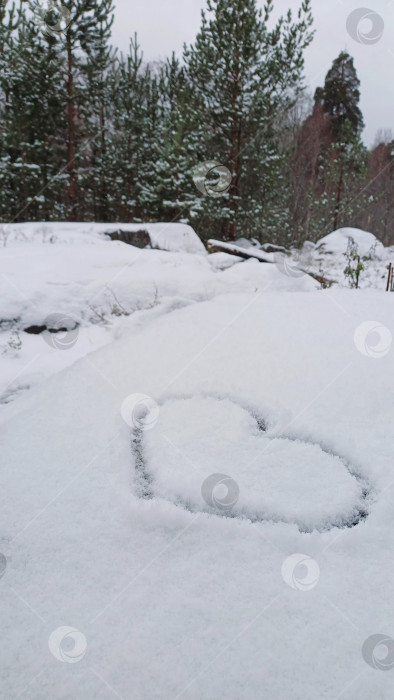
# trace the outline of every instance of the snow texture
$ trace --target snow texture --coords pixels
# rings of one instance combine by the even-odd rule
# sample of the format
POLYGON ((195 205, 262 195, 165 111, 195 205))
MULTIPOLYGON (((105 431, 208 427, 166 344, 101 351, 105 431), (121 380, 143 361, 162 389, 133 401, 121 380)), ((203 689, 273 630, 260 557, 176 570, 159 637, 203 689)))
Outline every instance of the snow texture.
MULTIPOLYGON (((9 240, 1 252, 3 369, 1 378, 8 400, 1 405, 0 540, 1 697, 46 700, 127 699, 218 700, 392 699, 394 664, 390 651, 394 634, 392 616, 394 447, 393 442, 394 396, 392 296, 386 293, 382 272, 393 251, 387 250, 365 289, 322 288, 308 276, 285 275, 277 265, 245 261, 222 270, 225 259, 187 253, 141 250, 99 237, 83 223, 81 239, 74 233, 53 243, 39 235, 9 240), (24 324, 42 322, 47 312, 75 316, 79 324, 75 344, 68 346, 64 337, 25 334, 24 324), (149 396, 158 409, 149 427, 142 413, 121 414, 122 404, 137 394, 149 396), (119 301, 106 301, 105 289, 111 288, 119 301), (387 639, 389 655, 377 640, 387 639), (127 310, 118 316, 111 305, 127 310)), ((341 257, 319 252, 323 264, 340 273, 341 257)))
POLYGON ((373 247, 375 247, 375 255, 381 258, 384 251, 382 243, 371 233, 357 229, 348 227, 339 229, 329 234, 317 242, 316 247, 320 248, 324 247, 324 251, 328 253, 346 253, 349 239, 353 239, 357 246, 359 253, 363 256, 368 254, 373 247))
POLYGON ((55 242, 60 239, 63 243, 95 243, 97 238, 121 231, 133 233, 146 232, 149 236, 153 248, 175 252, 183 252, 197 254, 206 254, 206 249, 190 225, 175 223, 110 224, 84 223, 52 223, 44 222, 39 223, 5 224, 3 233, 10 241, 19 240, 25 241, 38 239, 44 241, 55 242))

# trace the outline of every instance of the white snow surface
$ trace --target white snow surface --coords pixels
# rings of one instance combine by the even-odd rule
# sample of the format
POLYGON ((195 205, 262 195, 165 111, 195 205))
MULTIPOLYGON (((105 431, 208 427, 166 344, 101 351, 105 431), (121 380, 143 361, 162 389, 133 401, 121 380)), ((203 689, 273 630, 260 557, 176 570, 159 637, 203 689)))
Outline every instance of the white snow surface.
POLYGON ((339 524, 356 517, 356 506, 361 504, 362 487, 348 471, 341 460, 326 453, 317 445, 276 437, 260 432, 255 418, 237 403, 226 399, 194 397, 187 399, 173 399, 162 406, 159 429, 148 431, 145 441, 144 456, 149 471, 153 477, 154 493, 175 503, 182 502, 193 510, 212 512, 212 506, 205 503, 200 484, 213 473, 230 474, 240 490, 239 497, 231 509, 231 515, 244 516, 253 520, 266 520, 295 522, 302 528, 311 530, 339 524), (191 465, 195 469, 185 468, 185 464, 191 465), (325 499, 320 498, 323 491, 325 499))
POLYGON ((317 248, 324 247, 325 252, 332 253, 346 253, 349 239, 353 239, 357 246, 361 256, 368 254, 375 245, 375 256, 381 258, 384 250, 382 243, 371 233, 358 229, 349 227, 345 227, 337 230, 329 234, 318 241, 316 245, 317 248))
POLYGON ((0 533, 0 697, 60 700, 156 699, 218 700, 392 699, 393 660, 389 657, 385 673, 378 668, 384 647, 366 662, 362 652, 366 639, 379 634, 393 640, 392 599, 394 530, 392 505, 394 482, 393 441, 394 397, 392 296, 386 293, 381 273, 369 278, 368 287, 357 291, 334 287, 323 291, 311 277, 287 274, 279 266, 235 259, 230 268, 222 257, 139 249, 91 235, 50 242, 38 236, 9 240, 1 252, 2 383, 7 401, 1 406, 0 533), (71 346, 22 331, 26 323, 40 323, 52 312, 78 319, 77 341, 71 346), (135 418, 126 422, 120 413, 126 397, 147 394, 158 408, 156 419, 145 431, 135 418), (223 479, 210 497, 207 482, 215 474, 223 479), (12 331, 22 339, 21 348, 13 347, 12 331), (234 504, 224 510, 227 487, 234 504))
POLYGON ((179 223, 140 223, 136 224, 126 223, 107 223, 103 224, 97 223, 43 222, 28 222, 7 224, 0 226, 9 241, 22 240, 20 241, 36 240, 53 242, 60 241, 64 243, 80 243, 83 239, 84 243, 95 243, 98 237, 103 237, 107 234, 114 233, 121 231, 134 233, 145 231, 149 235, 152 247, 174 252, 183 252, 197 254, 206 254, 205 247, 190 225, 179 223))
MULTIPOLYGON (((2 402, 7 402, 16 394, 32 386, 49 374, 69 364, 94 349, 111 341, 119 322, 137 311, 165 304, 180 306, 232 291, 234 286, 246 292, 258 292, 263 289, 295 289, 308 291, 319 286, 307 275, 295 281, 272 266, 264 266, 253 260, 237 265, 238 259, 226 254, 205 255, 136 248, 119 241, 112 241, 102 235, 105 224, 80 224, 80 236, 77 224, 32 224, 9 225, 11 232, 6 246, 0 249, 0 292, 1 304, 0 327, 0 389, 3 393, 2 402), (78 342, 65 352, 55 353, 42 337, 25 334, 25 328, 43 325, 52 314, 61 314, 68 326, 78 325, 78 342), (12 348, 16 332, 23 345, 17 354, 12 348)), ((122 230, 129 225, 117 225, 122 230)))
POLYGON ((255 250, 251 244, 248 246, 244 244, 241 247, 239 244, 222 242, 214 239, 210 239, 207 244, 214 248, 218 246, 225 250, 234 251, 232 252, 243 254, 250 254, 252 255, 261 262, 267 262, 274 263, 274 258, 273 254, 263 252, 259 250, 255 250))

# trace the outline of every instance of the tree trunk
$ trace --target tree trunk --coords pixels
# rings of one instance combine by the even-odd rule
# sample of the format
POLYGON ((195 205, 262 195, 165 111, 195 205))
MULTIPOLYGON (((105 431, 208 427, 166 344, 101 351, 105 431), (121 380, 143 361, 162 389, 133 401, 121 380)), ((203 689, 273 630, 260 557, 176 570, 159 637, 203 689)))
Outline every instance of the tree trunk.
POLYGON ((106 148, 106 126, 105 111, 103 103, 101 103, 100 108, 100 118, 101 140, 101 182, 100 205, 100 220, 105 223, 108 219, 107 208, 107 192, 106 181, 103 167, 105 162, 106 148))
POLYGON ((73 63, 71 33, 69 29, 67 32, 67 65, 68 73, 67 86, 68 108, 68 161, 67 168, 69 176, 69 185, 68 196, 70 209, 69 218, 70 221, 76 221, 77 217, 77 188, 75 166, 75 112, 74 89, 73 63))
POLYGON ((239 204, 241 173, 241 151, 242 129, 241 120, 239 116, 239 101, 240 95, 239 88, 240 68, 240 46, 242 39, 239 26, 237 24, 236 31, 237 39, 236 62, 237 67, 235 75, 232 76, 233 84, 231 99, 232 118, 231 131, 231 142, 228 166, 232 176, 231 184, 228 192, 229 196, 229 200, 228 205, 231 213, 230 218, 223 223, 222 232, 222 236, 225 241, 236 239, 237 221, 237 215, 239 204))
POLYGON ((344 170, 343 163, 343 159, 341 156, 340 167, 340 175, 338 183, 336 201, 335 213, 334 218, 334 231, 338 229, 339 227, 340 206, 342 199, 343 180, 344 170))
POLYGON ((241 125, 239 119, 235 117, 232 132, 232 139, 229 163, 229 168, 232 175, 232 181, 229 190, 229 200, 228 204, 232 217, 224 222, 222 231, 223 239, 229 241, 236 239, 237 227, 237 214, 239 206, 241 171, 241 159, 240 155, 241 145, 241 125))

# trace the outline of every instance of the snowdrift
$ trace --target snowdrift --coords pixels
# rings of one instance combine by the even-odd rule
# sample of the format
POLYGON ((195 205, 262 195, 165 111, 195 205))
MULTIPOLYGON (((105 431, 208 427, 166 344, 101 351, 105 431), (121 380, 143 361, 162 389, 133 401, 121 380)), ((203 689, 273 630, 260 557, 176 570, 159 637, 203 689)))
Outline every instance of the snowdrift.
POLYGON ((346 227, 337 230, 329 234, 318 241, 316 245, 316 249, 324 249, 324 252, 335 254, 344 254, 347 249, 349 239, 353 239, 357 245, 360 255, 366 255, 375 245, 375 250, 374 257, 381 258, 384 252, 384 247, 374 234, 356 228, 346 227))
MULTIPOLYGON (((148 225, 152 243, 180 247, 177 251, 143 249, 108 239, 107 233, 130 225, 64 224, 24 224, 7 226, 8 244, 0 249, 0 392, 1 465, 0 470, 0 539, 1 697, 58 700, 95 698, 213 700, 344 698, 387 700, 392 697, 392 674, 378 672, 378 662, 388 671, 393 660, 372 654, 382 636, 392 646, 393 518, 393 298, 385 292, 384 261, 371 261, 362 290, 324 289, 298 266, 324 271, 345 287, 343 247, 330 254, 310 246, 310 262, 296 260, 297 250, 285 257, 288 265, 239 259, 224 252, 206 256, 188 227, 148 225), (25 325, 47 323, 47 313, 79 323, 64 334, 27 334, 25 325), (141 412, 141 395, 154 407, 152 414, 141 412)), ((384 249, 389 262, 394 249, 384 249)))
POLYGON ((0 235, 8 241, 33 241, 54 243, 58 242, 67 243, 94 243, 96 238, 122 231, 131 234, 145 232, 149 237, 152 248, 175 252, 183 252, 195 254, 206 254, 205 247, 191 226, 180 223, 140 223, 136 224, 122 223, 104 224, 98 223, 38 222, 31 223, 9 224, 0 225, 0 235))

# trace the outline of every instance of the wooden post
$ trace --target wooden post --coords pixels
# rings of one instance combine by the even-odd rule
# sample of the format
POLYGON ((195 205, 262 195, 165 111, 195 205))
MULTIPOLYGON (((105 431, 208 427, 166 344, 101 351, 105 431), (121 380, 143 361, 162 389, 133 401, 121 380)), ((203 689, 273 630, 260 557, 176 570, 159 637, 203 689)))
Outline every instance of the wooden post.
POLYGON ((391 291, 393 291, 393 268, 391 262, 388 267, 388 277, 386 289, 386 292, 391 291))

